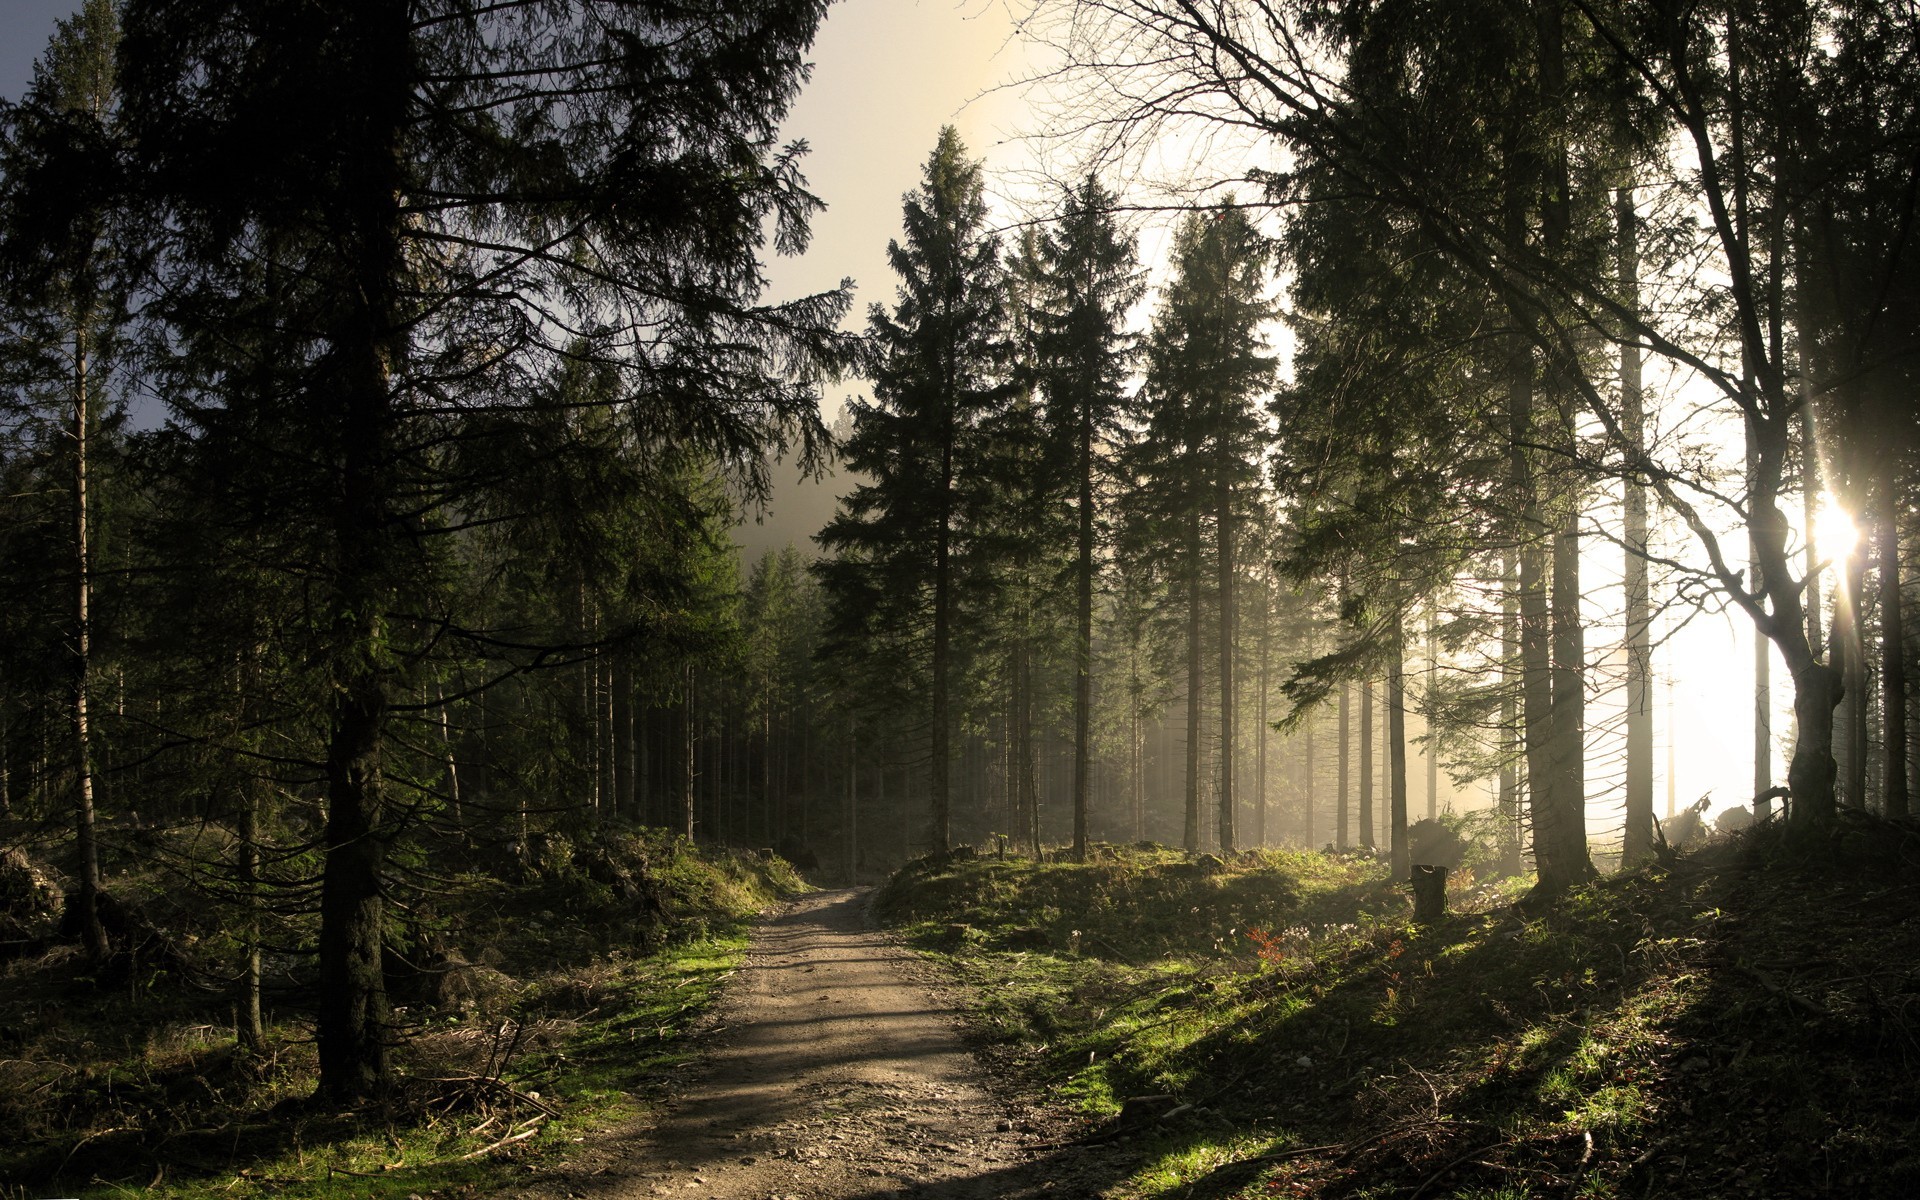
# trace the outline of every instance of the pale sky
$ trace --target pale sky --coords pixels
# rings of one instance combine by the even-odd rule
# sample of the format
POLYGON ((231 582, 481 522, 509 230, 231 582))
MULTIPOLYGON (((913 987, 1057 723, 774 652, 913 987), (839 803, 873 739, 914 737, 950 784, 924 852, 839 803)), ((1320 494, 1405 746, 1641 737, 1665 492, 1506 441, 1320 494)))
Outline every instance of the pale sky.
POLYGON ((46 47, 54 32, 56 21, 77 11, 81 0, 0 0, 0 98, 17 101, 22 97, 31 78, 32 65, 46 47))

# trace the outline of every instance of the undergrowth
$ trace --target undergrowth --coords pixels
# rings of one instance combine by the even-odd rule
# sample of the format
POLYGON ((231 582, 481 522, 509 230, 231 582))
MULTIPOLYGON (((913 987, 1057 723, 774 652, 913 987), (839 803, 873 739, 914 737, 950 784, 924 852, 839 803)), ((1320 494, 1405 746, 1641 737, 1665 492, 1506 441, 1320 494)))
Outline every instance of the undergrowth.
POLYGON ((1088 1138, 1130 1140, 1145 1156, 1127 1190, 1144 1196, 1545 1197, 1911 1196, 1920 1193, 1920 1092, 1913 1079, 1920 982, 1920 935, 1913 920, 1920 841, 1909 828, 1855 818, 1841 835, 1811 847, 1771 830, 1592 883, 1532 917, 1512 908, 1519 881, 1456 890, 1456 911, 1436 926, 1414 926, 1406 898, 1368 858, 1271 852, 1197 863, 1164 850, 1108 850, 1089 864, 981 859, 915 866, 894 879, 879 908, 919 948, 945 958, 966 984, 977 1025, 1007 1061, 1086 1115, 1088 1138))
MULTIPOLYGON (((92 978, 77 951, 65 946, 0 968, 0 1174, 0 1195, 295 1197, 458 1197, 496 1191, 507 1174, 534 1169, 585 1131, 639 1111, 693 1055, 693 1029, 719 984, 740 962, 748 917, 803 885, 785 862, 713 850, 636 830, 602 835, 589 846, 553 845, 514 883, 479 871, 449 876, 396 929, 395 940, 432 948, 440 964, 426 979, 390 979, 397 1002, 396 1086, 379 1104, 344 1113, 315 1103, 308 963, 274 960, 266 1042, 256 1050, 241 1043, 229 995, 193 984, 179 952, 164 966, 118 965, 122 978, 92 978)), ((185 954, 205 959, 231 952, 215 933, 172 925, 185 954)), ((114 879, 117 893, 134 898, 157 882, 130 875, 114 879)))

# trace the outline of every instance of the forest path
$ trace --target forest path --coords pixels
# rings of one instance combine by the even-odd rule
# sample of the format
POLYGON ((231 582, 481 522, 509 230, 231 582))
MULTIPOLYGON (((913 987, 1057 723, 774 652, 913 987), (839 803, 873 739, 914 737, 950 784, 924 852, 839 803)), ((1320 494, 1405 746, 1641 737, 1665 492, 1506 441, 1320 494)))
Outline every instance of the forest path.
POLYGON ((1114 1149, 1046 1145, 1032 1121, 1009 1111, 985 1086, 985 1070, 962 1042, 958 1013, 926 983, 929 967, 865 921, 867 889, 812 893, 759 923, 740 975, 723 999, 705 1057, 652 1125, 590 1141, 538 1189, 546 1195, 611 1200, 674 1196, 698 1200, 862 1200, 914 1196, 923 1200, 1094 1196, 1125 1173, 1114 1149))

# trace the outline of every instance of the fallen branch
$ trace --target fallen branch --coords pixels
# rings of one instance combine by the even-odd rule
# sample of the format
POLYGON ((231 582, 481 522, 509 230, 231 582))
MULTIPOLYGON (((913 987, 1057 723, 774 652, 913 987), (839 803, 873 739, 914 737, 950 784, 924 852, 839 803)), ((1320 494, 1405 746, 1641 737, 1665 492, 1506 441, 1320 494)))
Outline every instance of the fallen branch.
POLYGON ((536 1116, 527 1122, 529 1127, 517 1133, 513 1133, 487 1146, 460 1156, 452 1161, 465 1161, 483 1156, 504 1146, 522 1141, 535 1135, 539 1130, 538 1122, 547 1118, 541 1116, 536 1116))
POLYGON ((536 1098, 516 1089, 494 1076, 484 1075, 453 1077, 421 1077, 425 1083, 456 1084, 486 1088, 503 1093, 512 1100, 526 1104, 555 1119, 560 1115, 558 1111, 536 1098))
POLYGON ((1760 984, 1764 990, 1813 1015, 1830 1020, 1838 1019, 1832 1011, 1812 1000, 1784 987, 1760 970, 1743 963, 1737 963, 1736 968, 1760 984))

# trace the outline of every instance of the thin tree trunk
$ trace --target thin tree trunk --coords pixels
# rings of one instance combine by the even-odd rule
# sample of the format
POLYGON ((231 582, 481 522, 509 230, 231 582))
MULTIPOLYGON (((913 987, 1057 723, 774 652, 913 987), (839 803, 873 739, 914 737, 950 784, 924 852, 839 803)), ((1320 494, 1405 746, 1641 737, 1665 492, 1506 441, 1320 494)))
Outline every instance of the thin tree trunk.
MULTIPOLYGON (((1647 490, 1638 477, 1629 477, 1623 487, 1623 535, 1625 543, 1623 574, 1626 647, 1626 784, 1622 866, 1632 867, 1652 854, 1653 804, 1653 731, 1651 709, 1651 621, 1647 563, 1648 525, 1647 490)), ((1615 193, 1618 259, 1623 305, 1638 313, 1638 223, 1632 188, 1626 186, 1615 193)), ((1644 416, 1641 357, 1638 345, 1626 339, 1620 347, 1620 378, 1623 412, 1622 431, 1635 454, 1644 450, 1644 416)))
POLYGON ((1358 845, 1371 853, 1375 850, 1373 799, 1373 770, 1374 762, 1373 717, 1374 689, 1371 680, 1364 680, 1361 685, 1359 729, 1359 762, 1358 845))
POLYGON ((1217 560, 1219 689, 1220 793, 1218 800, 1218 834, 1221 854, 1231 854, 1236 849, 1235 806, 1233 763, 1235 741, 1233 648, 1235 608, 1234 543, 1231 484, 1225 463, 1220 468, 1216 507, 1217 560))
POLYGON ((1079 405, 1076 591, 1076 601, 1073 778, 1073 857, 1076 862, 1085 862, 1087 847, 1087 817, 1090 753, 1092 603, 1094 565, 1093 422, 1090 397, 1079 405))
POLYGON ((1185 815, 1183 845, 1190 854, 1200 849, 1200 775, 1202 724, 1202 701, 1201 576, 1199 515, 1197 510, 1189 514, 1187 536, 1187 678, 1185 815))
POLYGON ((1425 726, 1426 737, 1425 756, 1426 778, 1426 816, 1430 821, 1438 818, 1438 741, 1433 719, 1436 709, 1437 645, 1435 630, 1435 613, 1430 604, 1427 613, 1426 637, 1425 726))
MULTIPOLYGON (((1751 796, 1759 797, 1772 787, 1771 766, 1772 756, 1771 645, 1768 639, 1756 629, 1753 636, 1753 711, 1751 796)), ((1750 420, 1748 426, 1747 485, 1750 492, 1760 485, 1759 449, 1750 420)), ((1758 531, 1749 530, 1749 564, 1750 578, 1757 592, 1764 586, 1758 531)))
POLYGON ((448 801, 455 829, 464 832, 465 827, 461 802, 459 773, 451 735, 449 706, 441 689, 442 694, 436 696, 443 765, 446 776, 448 801))
POLYGON ((941 449, 940 508, 935 547, 933 613, 934 622, 931 668, 931 712, 929 780, 930 813, 929 852, 939 858, 947 855, 950 848, 950 687, 952 607, 951 529, 954 481, 953 431, 949 429, 941 449))
POLYGON ((693 840, 695 828, 695 790, 696 786, 694 704, 695 677, 693 664, 689 662, 682 666, 681 693, 674 715, 675 774, 672 805, 668 825, 675 835, 693 840))
POLYGON ((1877 519, 1874 524, 1877 535, 1880 613, 1883 765, 1882 780, 1883 811, 1888 817, 1903 818, 1910 812, 1907 785, 1906 668, 1899 558, 1899 477, 1891 453, 1885 456, 1877 497, 1877 519))
POLYGON ((73 404, 74 471, 72 480, 75 583, 75 620, 72 663, 71 717, 76 767, 75 826, 80 884, 78 892, 80 931, 90 960, 97 966, 109 955, 107 936, 100 918, 101 879, 95 823, 93 762, 89 709, 91 662, 91 566, 88 486, 91 419, 88 340, 84 328, 84 314, 77 314, 74 339, 73 404))
POLYGON ((1336 849, 1343 852, 1351 847, 1349 815, 1351 744, 1351 682, 1342 680, 1338 705, 1338 761, 1337 770, 1336 849))
POLYGON ((847 860, 848 880, 850 885, 858 886, 858 850, 857 753, 857 725, 849 718, 848 732, 846 810, 847 814, 847 860))
POLYGON ((624 648, 616 652, 613 663, 612 690, 612 705, 614 788, 613 806, 617 814, 629 820, 642 819, 637 807, 634 685, 631 654, 624 648))
POLYGON ((1314 817, 1315 790, 1314 737, 1314 722, 1309 718, 1304 727, 1302 799, 1302 840, 1305 848, 1312 850, 1316 836, 1314 817))
POLYGON ((1521 861, 1521 806, 1519 769, 1523 737, 1518 727, 1520 674, 1516 669, 1520 648, 1520 618, 1516 555, 1510 549, 1502 559, 1502 603, 1500 667, 1501 693, 1499 733, 1500 763, 1496 799, 1499 822, 1500 862, 1507 871, 1518 872, 1521 861))
POLYGON ((1255 843, 1263 848, 1269 845, 1268 814, 1268 756, 1270 735, 1269 714, 1269 662, 1271 615, 1270 592, 1270 578, 1264 575, 1261 582, 1261 621, 1259 647, 1256 716, 1256 756, 1255 843))
POLYGON ((239 881, 246 905, 245 964, 239 1038, 249 1050, 259 1054, 266 1048, 262 1008, 262 958, 260 924, 261 900, 260 894, 259 783, 250 769, 241 776, 241 792, 239 840, 239 881))
POLYGON ((1408 833, 1408 791, 1405 716, 1405 646, 1401 618, 1397 613, 1395 619, 1393 656, 1390 662, 1387 689, 1389 764, 1388 768, 1390 869, 1394 880, 1405 881, 1411 878, 1408 833))

